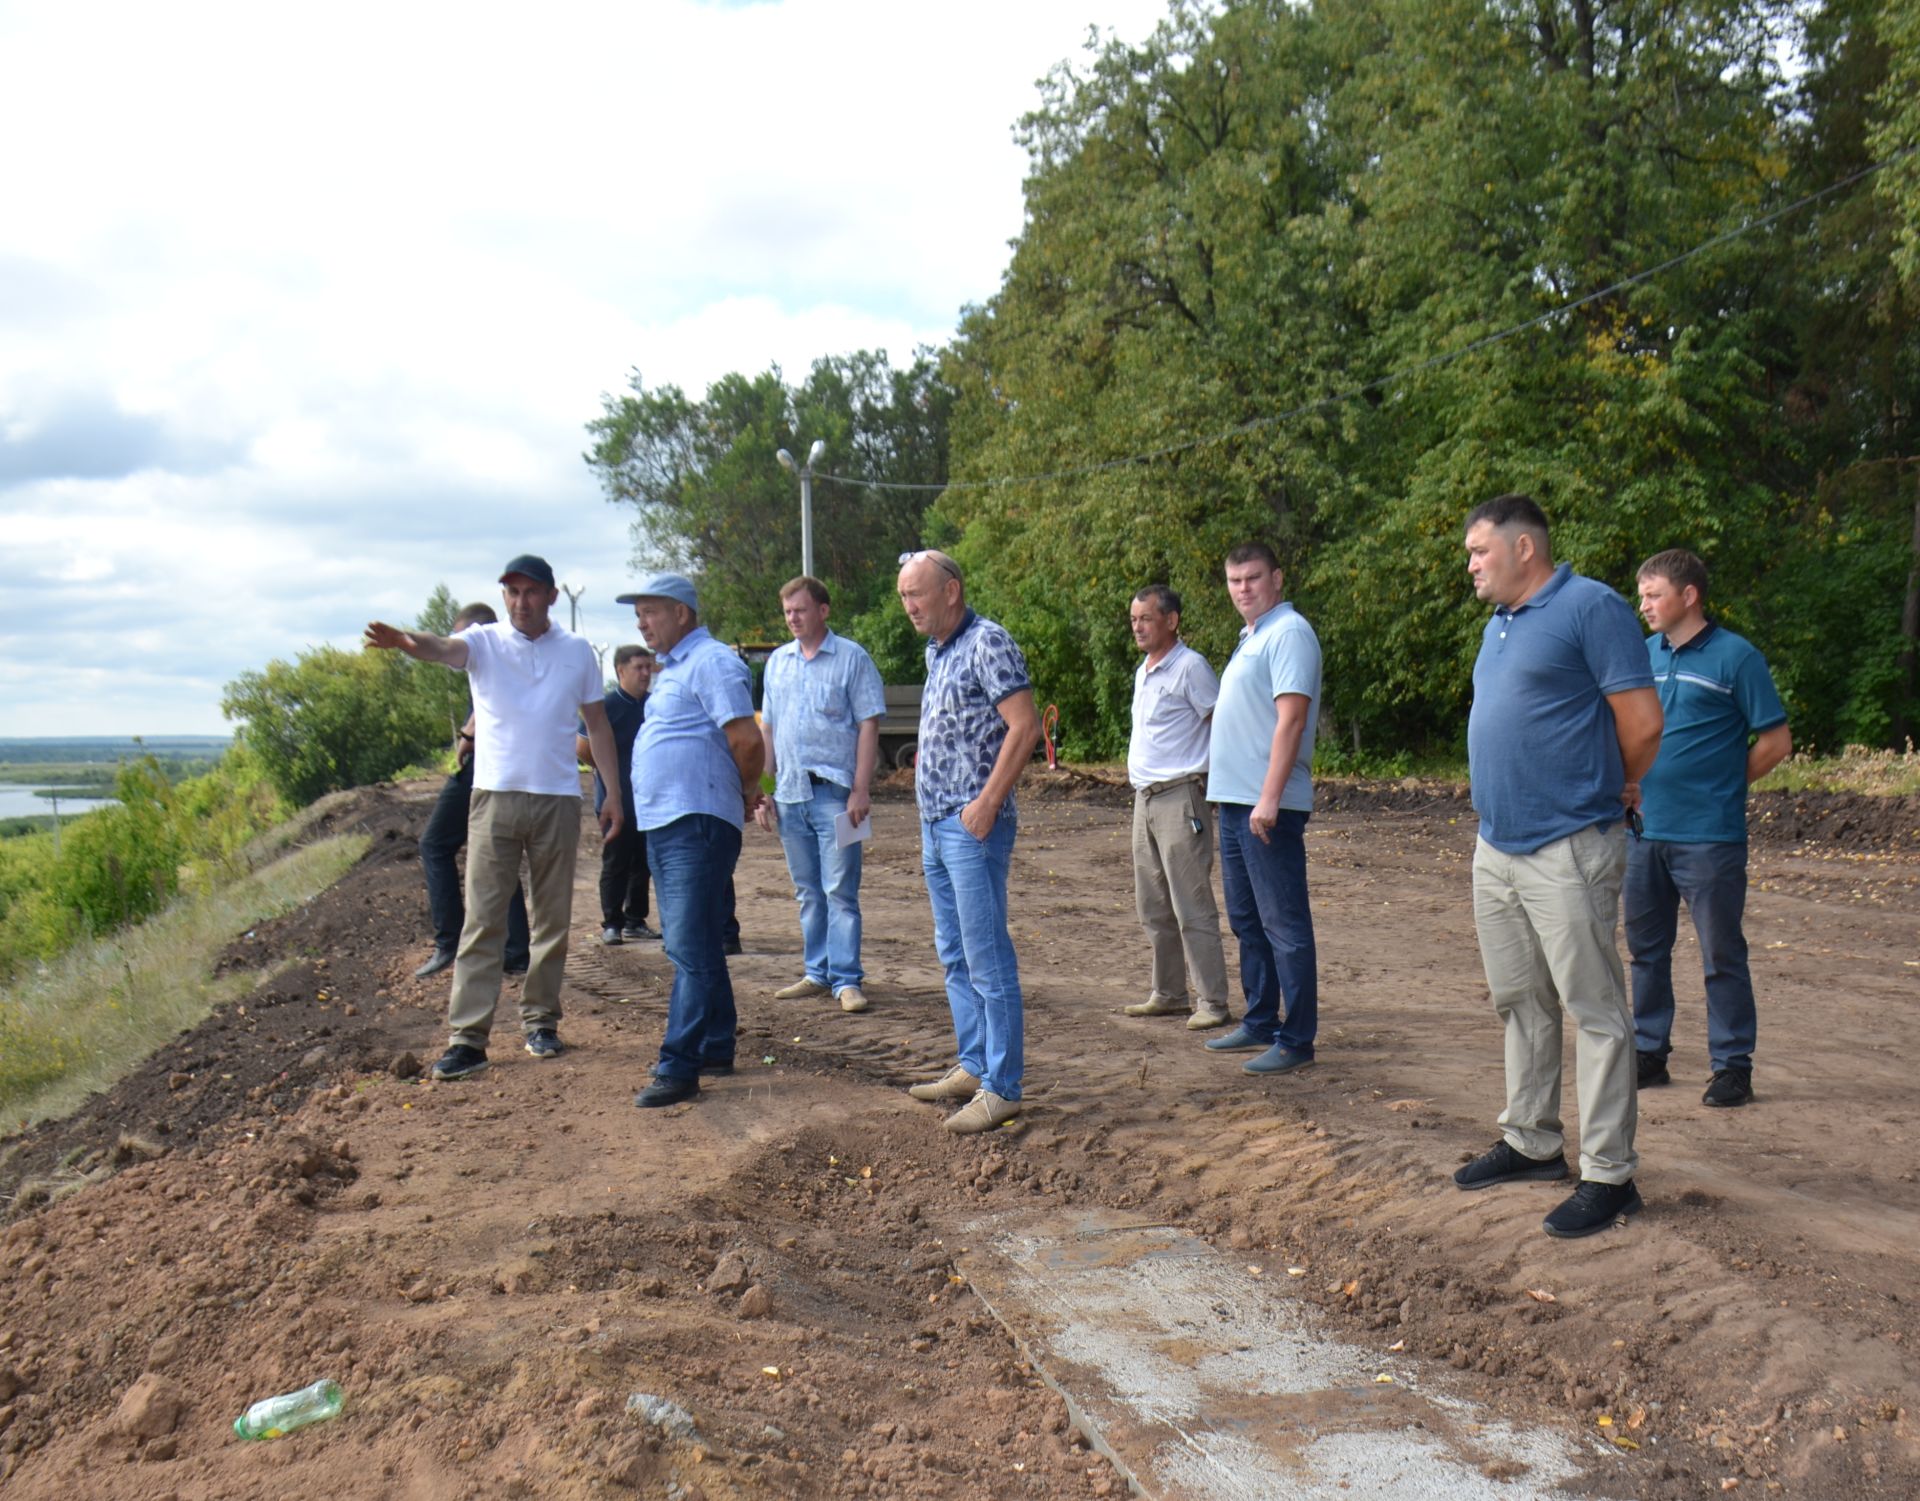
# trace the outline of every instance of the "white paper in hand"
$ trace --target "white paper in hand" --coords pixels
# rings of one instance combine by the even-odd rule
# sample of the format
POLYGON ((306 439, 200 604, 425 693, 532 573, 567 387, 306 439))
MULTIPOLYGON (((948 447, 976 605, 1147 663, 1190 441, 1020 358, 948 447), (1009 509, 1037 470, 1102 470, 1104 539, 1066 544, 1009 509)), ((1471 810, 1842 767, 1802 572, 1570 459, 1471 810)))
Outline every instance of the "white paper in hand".
POLYGON ((836 815, 834 822, 837 848, 844 848, 850 845, 866 841, 870 838, 872 825, 870 816, 856 825, 849 814, 844 811, 836 815))

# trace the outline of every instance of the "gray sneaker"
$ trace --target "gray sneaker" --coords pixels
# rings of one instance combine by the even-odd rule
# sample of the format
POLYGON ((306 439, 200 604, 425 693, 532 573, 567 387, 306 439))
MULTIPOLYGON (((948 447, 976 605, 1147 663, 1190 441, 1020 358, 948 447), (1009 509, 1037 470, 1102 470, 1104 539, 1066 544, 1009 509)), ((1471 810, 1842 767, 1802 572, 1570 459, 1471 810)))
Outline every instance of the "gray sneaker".
POLYGON ((610 926, 601 931, 599 941, 602 945, 611 946, 617 946, 623 943, 622 929, 610 926))

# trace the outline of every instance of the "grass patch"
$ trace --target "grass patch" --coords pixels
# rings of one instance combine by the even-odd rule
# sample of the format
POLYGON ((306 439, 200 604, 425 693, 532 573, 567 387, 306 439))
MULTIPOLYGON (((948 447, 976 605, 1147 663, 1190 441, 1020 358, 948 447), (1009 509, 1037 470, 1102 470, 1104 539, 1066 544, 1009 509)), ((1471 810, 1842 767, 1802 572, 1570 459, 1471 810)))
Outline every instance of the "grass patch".
POLYGON ((235 974, 215 980, 212 964, 235 935, 299 905, 330 885, 362 856, 370 842, 364 834, 331 838, 293 851, 227 886, 182 897, 145 922, 70 950, 0 993, 0 1121, 8 1132, 70 1111, 90 1092, 108 1088, 182 1031, 197 1024, 219 1005, 249 992, 264 976, 235 974))
POLYGON ((1910 740, 1904 751, 1850 746, 1838 755, 1818 757, 1795 753, 1755 785, 1758 790, 1846 792, 1880 796, 1920 796, 1920 752, 1910 740))

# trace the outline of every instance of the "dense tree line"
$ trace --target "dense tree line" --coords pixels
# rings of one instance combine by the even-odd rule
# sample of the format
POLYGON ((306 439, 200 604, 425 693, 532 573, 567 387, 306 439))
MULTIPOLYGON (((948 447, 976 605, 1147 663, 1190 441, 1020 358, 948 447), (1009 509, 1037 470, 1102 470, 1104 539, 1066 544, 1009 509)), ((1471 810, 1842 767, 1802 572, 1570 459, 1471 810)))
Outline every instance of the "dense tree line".
POLYGON ((637 505, 642 546, 700 572, 723 633, 772 628, 772 589, 799 555, 793 486, 772 451, 824 435, 837 473, 893 481, 952 481, 942 495, 819 484, 815 510, 832 532, 821 567, 893 674, 912 671, 911 644, 885 603, 899 549, 936 541, 963 559, 980 603, 1019 637, 1077 752, 1111 754, 1124 745, 1134 652, 1124 628, 1127 595, 1143 581, 1169 581, 1189 598, 1188 637, 1218 663, 1237 629, 1218 580, 1220 557, 1239 539, 1270 539, 1328 652, 1323 744, 1378 750, 1456 746, 1482 617, 1463 573, 1459 522, 1472 503, 1507 488, 1535 493, 1556 521, 1556 553, 1629 592, 1638 560, 1669 545, 1693 547, 1713 568, 1715 612, 1769 652, 1803 744, 1893 743, 1920 733, 1920 324, 1920 8, 1899 0, 1318 0, 1205 7, 1180 1, 1146 43, 1111 42, 1051 75, 1022 130, 1031 161, 1027 220, 997 295, 965 313, 950 346, 901 374, 868 354, 820 362, 805 384, 732 376, 695 402, 672 388, 608 398, 590 455, 612 499, 637 505), (1769 216, 1878 163, 1886 168, 1777 219, 1769 216))

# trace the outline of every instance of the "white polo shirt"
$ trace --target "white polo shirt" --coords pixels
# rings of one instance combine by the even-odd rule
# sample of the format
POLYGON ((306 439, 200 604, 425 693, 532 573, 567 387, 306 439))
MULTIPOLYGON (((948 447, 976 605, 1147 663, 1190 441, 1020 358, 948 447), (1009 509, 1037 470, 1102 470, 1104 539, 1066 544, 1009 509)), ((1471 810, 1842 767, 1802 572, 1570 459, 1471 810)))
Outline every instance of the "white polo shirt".
POLYGON ((582 783, 575 754, 575 726, 584 705, 602 705, 605 696, 598 662, 588 641, 552 623, 539 638, 528 638, 505 621, 469 627, 460 637, 468 646, 467 672, 471 682, 476 721, 474 788, 579 797, 582 783))
POLYGON ((1208 719, 1219 696, 1219 682, 1205 658, 1178 640, 1163 659, 1150 667, 1144 657, 1136 671, 1128 765, 1129 778, 1135 789, 1207 770, 1210 733, 1208 719))

